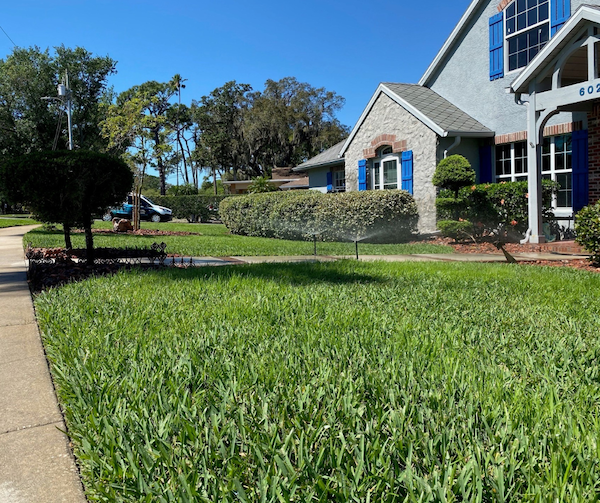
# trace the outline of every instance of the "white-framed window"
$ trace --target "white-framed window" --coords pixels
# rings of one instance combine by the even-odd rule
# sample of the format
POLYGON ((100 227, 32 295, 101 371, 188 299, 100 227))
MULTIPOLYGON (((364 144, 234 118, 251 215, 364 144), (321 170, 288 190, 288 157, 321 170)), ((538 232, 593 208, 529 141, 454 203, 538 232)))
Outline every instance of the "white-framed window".
POLYGON ((333 171, 332 179, 333 187, 333 192, 345 192, 345 169, 342 169, 333 171))
POLYGON ((572 211, 572 134, 568 134, 545 138, 542 147, 542 178, 555 181, 559 184, 559 188, 553 199, 553 209, 560 210, 572 211))
POLYGON ((495 167, 496 181, 527 181, 527 145, 525 141, 499 145, 496 146, 495 155, 495 167))
POLYGON ((507 49, 505 53, 506 60, 505 65, 509 72, 525 67, 531 61, 550 39, 549 0, 514 0, 505 10, 505 40, 507 49))
POLYGON ((377 153, 377 157, 373 159, 368 178, 368 190, 399 189, 399 172, 400 160, 399 155, 393 153, 392 147, 388 146, 384 146, 379 149, 377 153))

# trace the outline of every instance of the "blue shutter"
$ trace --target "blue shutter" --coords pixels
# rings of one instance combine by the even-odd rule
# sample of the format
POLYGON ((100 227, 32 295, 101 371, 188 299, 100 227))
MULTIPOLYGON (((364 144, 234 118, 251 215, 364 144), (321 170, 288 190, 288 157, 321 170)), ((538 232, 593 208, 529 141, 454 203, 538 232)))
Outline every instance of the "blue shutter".
POLYGON ((479 183, 493 183, 492 151, 492 147, 490 145, 481 147, 479 152, 480 158, 480 162, 479 183))
POLYGON ((504 77, 504 61, 503 46, 504 38, 503 15, 503 11, 489 19, 489 40, 490 62, 490 80, 492 81, 504 77))
POLYGON ((589 203, 589 179, 588 156, 588 130, 574 131, 572 134, 572 198, 573 212, 576 213, 589 203))
POLYGON ((333 175, 331 171, 330 171, 328 172, 327 173, 327 191, 328 193, 333 192, 333 175))
POLYGON ((551 38, 560 29, 569 18, 571 14, 570 4, 570 0, 551 0, 551 38))
POLYGON ((367 191, 367 160, 360 160, 358 163, 358 191, 367 191))
POLYGON ((413 194, 413 151, 406 151, 402 153, 402 157, 401 180, 402 184, 401 189, 413 194))

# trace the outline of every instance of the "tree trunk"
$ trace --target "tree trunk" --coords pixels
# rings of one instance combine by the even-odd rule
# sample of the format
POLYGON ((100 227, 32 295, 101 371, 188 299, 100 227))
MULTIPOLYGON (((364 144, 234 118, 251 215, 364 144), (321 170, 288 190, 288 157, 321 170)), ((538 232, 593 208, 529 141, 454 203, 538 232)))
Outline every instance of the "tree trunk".
POLYGON ((71 235, 70 230, 70 226, 67 224, 63 223, 63 231, 65 242, 65 246, 66 250, 71 250, 72 248, 71 235))
POLYGON ((86 261, 88 266, 93 266, 94 262, 94 256, 93 235, 91 225, 91 221, 84 226, 86 245, 86 261))

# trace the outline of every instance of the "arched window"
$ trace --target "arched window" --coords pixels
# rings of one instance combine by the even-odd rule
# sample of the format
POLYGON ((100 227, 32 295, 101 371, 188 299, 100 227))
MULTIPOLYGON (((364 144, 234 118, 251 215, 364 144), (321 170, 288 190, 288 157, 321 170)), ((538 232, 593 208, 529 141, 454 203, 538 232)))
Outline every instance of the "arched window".
POLYGON ((399 155, 393 153, 392 146, 382 146, 377 152, 377 157, 372 162, 372 166, 370 176, 370 186, 373 190, 394 189, 398 189, 398 177, 399 155))
POLYGON ((526 66, 544 46, 550 38, 549 0, 515 0, 506 7, 505 14, 505 36, 507 49, 506 54, 508 71, 512 71, 526 66))

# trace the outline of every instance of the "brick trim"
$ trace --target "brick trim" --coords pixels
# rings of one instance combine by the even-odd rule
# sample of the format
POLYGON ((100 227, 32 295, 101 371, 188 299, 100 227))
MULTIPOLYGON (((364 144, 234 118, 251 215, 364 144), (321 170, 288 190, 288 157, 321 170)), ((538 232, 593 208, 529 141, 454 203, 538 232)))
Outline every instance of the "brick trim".
POLYGON ((380 134, 371 141, 371 146, 363 150, 363 155, 365 159, 371 159, 377 156, 376 152, 380 147, 385 146, 391 146, 394 153, 399 153, 403 152, 407 150, 407 140, 397 140, 397 135, 384 134, 380 134))
MULTIPOLYGON (((545 127, 543 133, 543 137, 555 136, 569 133, 583 129, 582 121, 566 123, 545 127)), ((528 139, 527 131, 520 131, 518 132, 495 136, 494 141, 495 145, 525 141, 528 139)), ((600 105, 598 105, 599 115, 600 113, 600 105)))
POLYGON ((503 11, 513 0, 503 0, 498 4, 497 8, 499 13, 500 12, 503 11))

